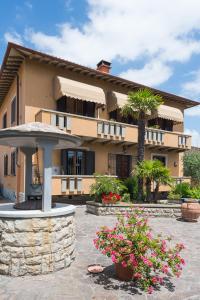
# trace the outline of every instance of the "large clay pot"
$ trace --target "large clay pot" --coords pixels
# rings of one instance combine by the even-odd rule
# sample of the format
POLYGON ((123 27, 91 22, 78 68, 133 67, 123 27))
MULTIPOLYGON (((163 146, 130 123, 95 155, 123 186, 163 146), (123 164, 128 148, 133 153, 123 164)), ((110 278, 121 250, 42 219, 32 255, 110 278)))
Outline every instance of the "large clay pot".
POLYGON ((120 263, 116 263, 115 266, 116 274, 119 279, 123 281, 129 281, 133 279, 133 269, 132 269, 128 267, 123 267, 120 263))
POLYGON ((193 199, 188 199, 186 200, 185 200, 181 207, 182 217, 185 221, 192 222, 197 222, 200 215, 200 205, 197 200, 193 199))

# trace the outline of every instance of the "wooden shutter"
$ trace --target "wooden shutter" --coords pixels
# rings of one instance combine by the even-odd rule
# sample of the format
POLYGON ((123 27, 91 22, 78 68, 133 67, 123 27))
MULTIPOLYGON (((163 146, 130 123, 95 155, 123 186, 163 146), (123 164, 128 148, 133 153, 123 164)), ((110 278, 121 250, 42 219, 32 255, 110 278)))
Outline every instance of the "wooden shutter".
POLYGON ((95 172, 95 152, 93 151, 86 151, 85 164, 85 175, 93 175, 95 172))
POLYGON ((67 151, 66 149, 62 149, 61 152, 61 169, 62 169, 64 173, 63 175, 66 175, 67 173, 67 151))

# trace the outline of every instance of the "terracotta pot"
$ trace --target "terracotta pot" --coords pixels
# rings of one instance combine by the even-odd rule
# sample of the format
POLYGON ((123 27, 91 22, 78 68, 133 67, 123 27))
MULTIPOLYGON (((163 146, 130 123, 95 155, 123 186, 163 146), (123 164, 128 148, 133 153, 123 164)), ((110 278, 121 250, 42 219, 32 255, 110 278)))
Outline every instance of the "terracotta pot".
POLYGON ((131 268, 127 267, 123 267, 120 263, 116 263, 115 266, 116 274, 119 279, 123 281, 128 281, 132 280, 133 276, 133 270, 131 268))
POLYGON ((184 203, 182 203, 181 210, 182 214, 182 218, 186 221, 191 222, 197 222, 200 215, 200 203, 199 205, 198 201, 192 199, 188 199, 187 201, 186 199, 184 203))

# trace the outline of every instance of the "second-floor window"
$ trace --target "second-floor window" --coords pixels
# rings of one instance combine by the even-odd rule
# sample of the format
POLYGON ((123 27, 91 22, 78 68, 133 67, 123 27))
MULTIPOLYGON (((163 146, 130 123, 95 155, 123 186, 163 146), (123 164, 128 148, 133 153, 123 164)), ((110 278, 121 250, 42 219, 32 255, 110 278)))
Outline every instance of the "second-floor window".
POLYGON ((11 103, 11 124, 15 123, 16 119, 16 97, 14 97, 11 103))
POLYGON ((7 113, 8 112, 4 113, 2 123, 2 128, 7 128, 7 113))
POLYGON ((95 103, 76 99, 74 99, 67 97, 63 97, 57 101, 57 110, 62 112, 80 115, 90 117, 95 117, 95 103))

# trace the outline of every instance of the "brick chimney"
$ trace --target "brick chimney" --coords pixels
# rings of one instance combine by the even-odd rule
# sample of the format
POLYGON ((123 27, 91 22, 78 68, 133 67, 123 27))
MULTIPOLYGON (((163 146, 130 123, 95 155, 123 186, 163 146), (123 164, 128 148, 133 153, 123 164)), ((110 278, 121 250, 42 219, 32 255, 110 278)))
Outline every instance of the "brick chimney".
POLYGON ((104 60, 101 60, 97 65, 97 70, 103 73, 109 73, 111 68, 111 63, 104 60))

